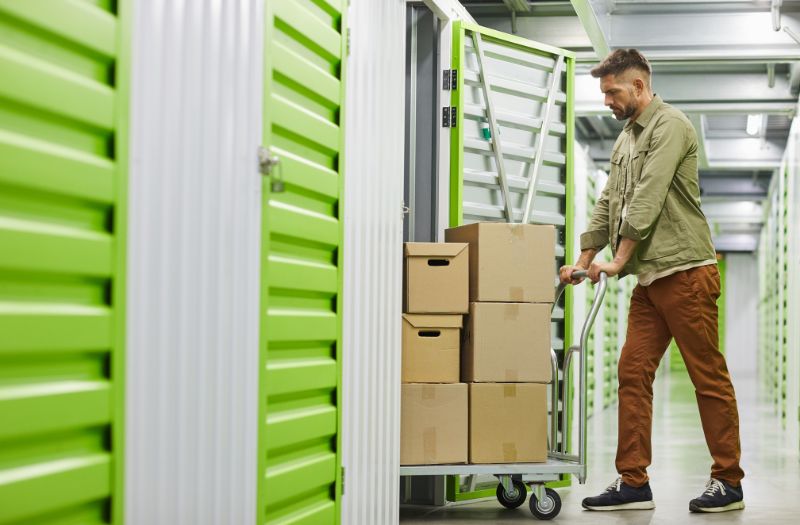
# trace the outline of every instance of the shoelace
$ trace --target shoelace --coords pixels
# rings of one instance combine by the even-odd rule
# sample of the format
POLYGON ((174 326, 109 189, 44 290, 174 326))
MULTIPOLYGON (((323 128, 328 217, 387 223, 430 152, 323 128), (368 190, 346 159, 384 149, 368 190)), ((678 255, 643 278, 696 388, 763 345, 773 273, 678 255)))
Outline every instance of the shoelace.
POLYGON ((606 492, 609 492, 614 491, 619 492, 621 489, 622 479, 623 478, 619 477, 611 484, 606 488, 606 492))
POLYGON ((703 494, 709 496, 714 496, 717 492, 721 492, 724 497, 726 495, 726 491, 723 483, 716 479, 712 478, 706 483, 706 490, 703 494))

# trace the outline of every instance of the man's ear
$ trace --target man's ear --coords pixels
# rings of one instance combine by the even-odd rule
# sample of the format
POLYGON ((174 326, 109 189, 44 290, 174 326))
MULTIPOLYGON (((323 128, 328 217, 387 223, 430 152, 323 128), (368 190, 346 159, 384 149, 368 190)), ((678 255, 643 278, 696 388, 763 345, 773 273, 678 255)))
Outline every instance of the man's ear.
POLYGON ((645 87, 644 81, 640 78, 636 78, 633 80, 633 84, 637 91, 640 93, 644 91, 645 87))

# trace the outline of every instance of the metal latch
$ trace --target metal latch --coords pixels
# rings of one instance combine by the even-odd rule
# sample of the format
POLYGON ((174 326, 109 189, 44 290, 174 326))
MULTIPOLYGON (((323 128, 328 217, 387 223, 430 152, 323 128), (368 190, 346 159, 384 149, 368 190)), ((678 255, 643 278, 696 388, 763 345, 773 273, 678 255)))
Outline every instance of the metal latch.
POLYGON ((270 188, 273 193, 280 193, 285 191, 280 160, 278 156, 274 155, 266 148, 259 145, 258 152, 260 171, 263 175, 270 177, 271 181, 270 188))

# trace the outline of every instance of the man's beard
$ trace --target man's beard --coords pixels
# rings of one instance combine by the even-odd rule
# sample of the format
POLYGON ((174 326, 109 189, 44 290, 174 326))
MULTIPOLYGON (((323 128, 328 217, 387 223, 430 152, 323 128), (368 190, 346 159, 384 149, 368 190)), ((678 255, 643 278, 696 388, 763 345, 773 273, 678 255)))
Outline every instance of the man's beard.
POLYGON ((615 110, 613 113, 615 118, 619 121, 623 121, 628 119, 636 112, 637 106, 633 104, 623 107, 622 112, 618 114, 615 110))

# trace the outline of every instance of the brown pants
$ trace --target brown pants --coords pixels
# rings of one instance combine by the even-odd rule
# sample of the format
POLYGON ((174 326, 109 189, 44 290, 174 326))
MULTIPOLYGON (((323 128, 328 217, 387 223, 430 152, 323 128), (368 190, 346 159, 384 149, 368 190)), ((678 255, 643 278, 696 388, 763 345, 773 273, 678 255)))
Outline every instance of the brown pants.
POLYGON ((739 465, 740 455, 739 423, 736 399, 724 357, 719 351, 717 300, 720 294, 720 277, 715 264, 683 271, 655 281, 648 287, 636 286, 631 299, 626 340, 619 361, 619 430, 616 468, 626 484, 637 487, 648 481, 646 469, 651 463, 651 447, 653 383, 657 367, 672 338, 676 340, 694 387, 707 445, 714 461, 711 476, 737 486, 744 475, 739 465))

